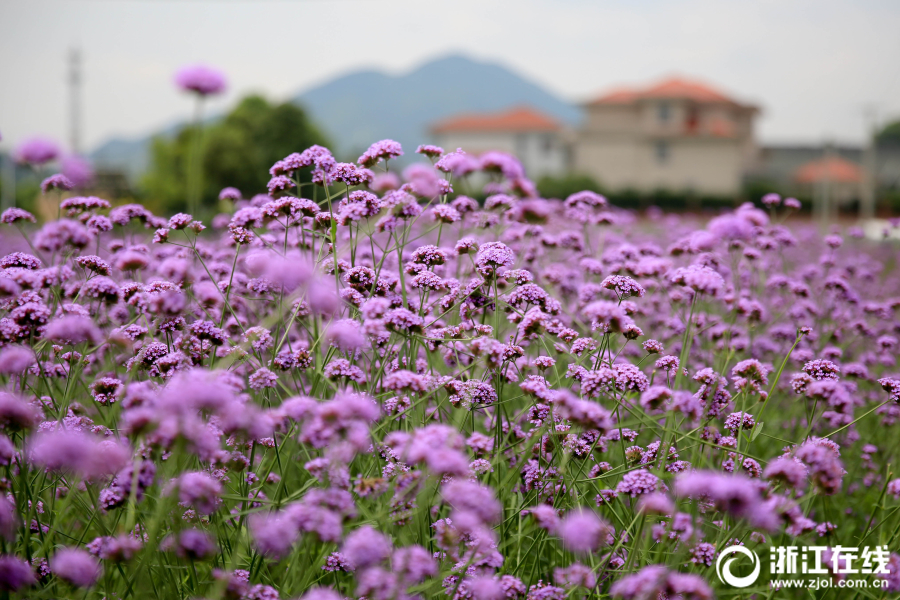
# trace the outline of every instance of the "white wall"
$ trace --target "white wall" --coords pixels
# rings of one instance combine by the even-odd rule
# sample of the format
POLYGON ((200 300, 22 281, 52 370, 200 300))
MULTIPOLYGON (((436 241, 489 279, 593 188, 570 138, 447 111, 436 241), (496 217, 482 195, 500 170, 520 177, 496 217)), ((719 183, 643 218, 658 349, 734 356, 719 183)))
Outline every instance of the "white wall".
POLYGON ((752 131, 752 112, 730 106, 699 105, 697 130, 690 134, 684 133, 689 106, 685 101, 669 100, 669 118, 663 122, 659 116, 659 100, 632 105, 587 105, 588 116, 585 128, 579 132, 574 149, 573 170, 591 175, 603 185, 613 189, 631 188, 647 192, 662 188, 677 191, 694 191, 701 194, 730 195, 739 192, 744 174, 755 153, 752 131), (709 123, 715 119, 726 119, 734 125, 734 137, 709 136, 709 123), (667 146, 667 159, 660 161, 656 146, 662 142, 667 146))
POLYGON ((528 177, 535 180, 545 175, 561 175, 567 171, 567 149, 559 134, 555 132, 527 132, 523 133, 501 132, 448 132, 434 135, 435 142, 449 152, 459 147, 469 153, 478 155, 488 151, 501 151, 515 155, 522 163, 528 177))

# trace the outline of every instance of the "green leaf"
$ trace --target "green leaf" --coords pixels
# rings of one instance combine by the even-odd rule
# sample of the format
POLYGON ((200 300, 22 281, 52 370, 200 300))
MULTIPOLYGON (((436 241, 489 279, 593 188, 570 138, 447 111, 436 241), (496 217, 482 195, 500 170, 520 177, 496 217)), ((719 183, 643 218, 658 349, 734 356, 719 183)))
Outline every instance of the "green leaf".
POLYGON ((763 421, 756 424, 756 425, 751 432, 750 441, 754 441, 758 436, 761 432, 764 425, 763 421))

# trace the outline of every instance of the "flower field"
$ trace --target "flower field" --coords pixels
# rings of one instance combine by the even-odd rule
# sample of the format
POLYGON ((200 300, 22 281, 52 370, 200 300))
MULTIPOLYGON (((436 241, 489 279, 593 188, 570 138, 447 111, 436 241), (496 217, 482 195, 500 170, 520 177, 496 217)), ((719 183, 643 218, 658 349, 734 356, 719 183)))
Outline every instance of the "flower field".
POLYGON ((42 223, 18 207, 2 213, 0 280, 0 463, 3 467, 0 509, 0 591, 21 598, 398 600, 416 598, 556 600, 566 598, 674 599, 808 597, 808 590, 775 589, 763 578, 743 588, 723 583, 716 566, 725 548, 744 545, 766 562, 775 546, 818 547, 825 579, 847 581, 848 547, 876 549, 851 558, 870 588, 830 591, 831 597, 883 598, 900 592, 900 366, 900 276, 897 244, 865 240, 855 229, 824 234, 798 216, 799 202, 770 195, 708 220, 650 210, 640 215, 616 208, 591 191, 560 199, 540 199, 516 158, 499 152, 473 156, 422 145, 415 163, 397 172, 400 145, 385 139, 348 164, 317 145, 274 164, 268 194, 249 197, 227 187, 219 198, 229 209, 203 224, 190 215, 156 216, 143 207, 64 193, 71 183, 62 175, 45 180, 45 191, 60 198, 59 219, 42 223))

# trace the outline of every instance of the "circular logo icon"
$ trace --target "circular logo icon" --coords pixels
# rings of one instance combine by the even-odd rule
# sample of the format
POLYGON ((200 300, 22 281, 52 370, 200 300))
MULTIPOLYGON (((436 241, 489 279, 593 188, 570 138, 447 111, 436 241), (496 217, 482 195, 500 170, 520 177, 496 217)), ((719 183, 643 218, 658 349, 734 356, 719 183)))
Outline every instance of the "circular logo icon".
POLYGON ((726 548, 720 553, 716 562, 716 569, 717 575, 722 582, 737 588, 743 588, 751 585, 756 581, 760 573, 761 565, 756 553, 742 545, 735 545, 726 548), (740 558, 733 554, 743 555, 750 558, 753 562, 754 566, 752 573, 743 577, 735 575, 731 573, 731 564, 740 558))

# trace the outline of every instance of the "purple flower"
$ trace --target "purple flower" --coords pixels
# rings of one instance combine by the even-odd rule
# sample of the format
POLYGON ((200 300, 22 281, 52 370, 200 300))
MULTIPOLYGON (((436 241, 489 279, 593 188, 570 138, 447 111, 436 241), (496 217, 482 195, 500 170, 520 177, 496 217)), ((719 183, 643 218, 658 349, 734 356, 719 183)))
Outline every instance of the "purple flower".
POLYGON ((663 565, 650 565, 632 575, 628 575, 617 581, 610 587, 610 596, 624 598, 626 600, 639 600, 653 598, 661 594, 665 585, 665 581, 668 571, 663 565))
POLYGON ((72 315, 59 318, 49 323, 44 335, 48 339, 62 344, 77 345, 87 342, 94 345, 99 344, 102 339, 102 334, 99 329, 90 318, 77 315, 72 315))
POLYGON ((120 443, 111 439, 101 439, 89 434, 59 429, 59 430, 39 433, 31 440, 29 454, 30 460, 34 463, 55 471, 72 471, 87 479, 115 473, 125 466, 130 456, 128 449, 120 443))
POLYGON ((900 403, 900 379, 891 378, 885 377, 877 380, 877 383, 882 386, 883 389, 889 393, 889 397, 894 401, 900 403))
POLYGON ((671 499, 666 494, 659 492, 653 492, 640 495, 637 505, 637 511, 648 514, 657 514, 667 516, 671 515, 675 510, 675 506, 671 499))
POLYGON ((806 362, 803 368, 804 372, 817 380, 826 380, 824 379, 838 380, 841 371, 840 367, 830 360, 820 359, 806 362))
POLYGON ((50 568, 54 575, 78 588, 87 588, 93 586, 100 577, 102 570, 98 561, 87 552, 83 550, 72 548, 62 548, 56 552, 50 560, 50 568))
POLYGON ((333 180, 342 182, 349 186, 356 186, 371 182, 374 176, 372 172, 364 168, 359 168, 351 163, 337 163, 333 165, 328 173, 333 180))
POLYGON ((585 190, 583 191, 574 193, 568 196, 565 201, 565 206, 571 208, 579 205, 590 208, 602 208, 608 206, 608 201, 604 196, 589 190, 585 190))
POLYGON ((21 252, 13 252, 0 259, 0 268, 8 269, 9 268, 22 268, 32 270, 40 269, 43 265, 41 261, 33 255, 21 252))
POLYGON ((268 183, 267 186, 270 196, 274 198, 279 198, 287 193, 292 188, 296 187, 293 181, 289 178, 282 175, 273 177, 268 183))
POLYGON ((241 192, 237 188, 231 187, 224 187, 220 192, 218 196, 220 200, 228 200, 234 202, 236 202, 242 199, 241 192))
POLYGON ((77 264, 83 268, 100 275, 110 275, 111 271, 111 267, 108 262, 95 255, 85 255, 75 259, 77 264))
POLYGON ((506 179, 513 180, 524 177, 524 170, 521 164, 517 158, 507 153, 495 151, 488 151, 480 156, 480 163, 481 169, 490 172, 497 172, 502 174, 506 179))
POLYGON ((417 148, 416 153, 422 154, 431 158, 435 158, 441 156, 444 151, 441 147, 434 145, 419 145, 417 148))
POLYGON ((552 534, 556 533, 560 522, 559 511, 555 508, 546 504, 540 504, 526 509, 522 514, 528 514, 534 518, 539 527, 546 530, 552 534))
POLYGON ((19 164, 26 163, 36 165, 41 165, 54 160, 60 156, 60 148, 56 142, 47 138, 35 137, 26 140, 19 144, 14 152, 14 158, 19 164))
POLYGON ((89 553, 100 558, 114 562, 124 562, 130 560, 142 548, 143 544, 141 540, 131 535, 122 535, 113 537, 109 536, 96 538, 86 546, 89 553))
POLYGON ((29 212, 23 209, 15 207, 5 209, 0 217, 0 222, 8 224, 12 224, 24 221, 36 222, 35 217, 29 212))
POLYGON ((392 571, 398 574, 404 585, 408 586, 418 584, 430 577, 434 577, 438 572, 438 567, 431 552, 418 545, 413 545, 400 548, 394 551, 391 558, 392 571))
POLYGON ((359 324, 355 320, 347 319, 343 319, 335 322, 329 327, 325 337, 328 343, 343 352, 352 352, 364 347, 367 342, 361 331, 359 324))
POLYGON ((619 298, 622 299, 632 296, 636 296, 640 297, 644 296, 645 292, 644 288, 633 279, 626 276, 612 275, 605 278, 601 283, 601 287, 615 291, 619 298))
POLYGON ((728 416, 725 421, 725 428, 733 434, 731 435, 736 435, 739 429, 752 429, 755 425, 755 420, 752 414, 742 412, 735 412, 728 416))
POLYGON ((799 446, 793 453, 794 457, 802 462, 809 470, 809 476, 820 492, 825 495, 833 495, 840 490, 843 477, 846 472, 840 459, 836 443, 826 439, 812 438, 799 446))
POLYGON ((680 475, 676 481, 675 488, 677 494, 694 498, 704 498, 710 500, 721 510, 728 512, 734 517, 747 519, 753 526, 766 529, 775 529, 779 523, 776 515, 764 504, 760 494, 760 488, 752 479, 739 475, 732 475, 707 471, 695 471, 680 475))
POLYGON ((15 556, 5 555, 0 555, 0 590, 7 592, 14 592, 26 587, 29 587, 35 584, 35 577, 29 564, 15 556))
POLYGON ((262 367, 249 376, 249 382, 250 388, 257 391, 263 389, 276 387, 278 376, 268 368, 262 367))
POLYGON ((344 597, 340 594, 329 588, 323 587, 315 587, 308 590, 304 595, 299 598, 299 600, 344 600, 344 597))
POLYGON ((454 509, 456 516, 450 518, 459 519, 462 512, 474 517, 482 524, 487 525, 495 523, 501 517, 502 509, 500 504, 495 498, 493 490, 478 483, 461 480, 454 480, 442 486, 441 493, 444 498, 454 509))
POLYGON ((382 160, 387 160, 404 155, 401 145, 395 141, 386 139, 374 143, 369 147, 367 151, 360 156, 357 162, 364 167, 370 168, 382 160))
POLYGON ((480 246, 475 258, 475 263, 476 267, 481 274, 486 277, 491 277, 499 267, 507 267, 513 264, 515 260, 514 254, 510 248, 501 242, 489 242, 480 246))
POLYGON ((886 592, 891 593, 900 592, 900 554, 894 553, 890 553, 886 571, 886 573, 881 573, 877 575, 880 578, 886 580, 887 585, 883 588, 886 592))
POLYGON ((610 332, 621 333, 634 324, 634 322, 621 305, 611 302, 601 300, 590 303, 582 309, 581 314, 584 317, 590 319, 592 329, 599 329, 605 333, 610 332))
POLYGON ((749 359, 738 362, 732 369, 732 373, 736 387, 753 392, 760 392, 760 387, 768 384, 768 377, 769 369, 763 365, 756 359, 749 359))
POLYGON ((102 377, 94 381, 91 387, 91 391, 94 398, 98 403, 107 405, 115 402, 124 390, 122 381, 118 379, 110 377, 102 377))
POLYGON ((566 390, 557 391, 552 399, 559 409, 560 416, 574 423, 594 431, 604 433, 612 427, 611 413, 596 402, 581 400, 566 390))
POLYGON ((464 588, 473 600, 505 600, 507 596, 501 583, 496 577, 488 575, 467 578, 460 587, 461 591, 464 588))
POLYGON ((768 207, 773 207, 778 206, 781 202, 781 196, 776 193, 768 193, 763 196, 761 200, 762 204, 768 207))
POLYGON ((42 416, 40 410, 14 394, 0 391, 0 428, 13 431, 29 430, 35 427, 42 416))
POLYGON ((664 411, 667 404, 673 397, 673 392, 666 386, 657 385, 649 388, 642 393, 640 397, 640 406, 649 414, 658 414, 664 411))
POLYGON ((526 600, 565 600, 566 596, 566 592, 564 589, 544 583, 542 580, 538 580, 538 582, 530 586, 526 600))
POLYGON ((673 283, 679 284, 690 288, 699 293, 704 293, 715 297, 724 287, 724 281, 721 275, 709 267, 697 265, 690 265, 692 266, 677 269, 669 276, 669 280, 673 283))
POLYGON ((67 219, 47 223, 35 236, 34 244, 38 249, 50 252, 57 252, 68 246, 77 249, 82 249, 93 241, 93 237, 87 229, 79 222, 67 219))
POLYGON ((0 350, 0 373, 8 375, 17 375, 21 373, 37 362, 33 351, 23 346, 8 346, 0 350))
POLYGON ((787 456, 782 456, 773 460, 767 465, 762 474, 764 478, 782 482, 789 487, 794 489, 801 490, 805 487, 808 471, 805 465, 799 460, 795 458, 787 456))
POLYGON ((203 514, 211 514, 218 508, 222 487, 221 483, 204 472, 195 471, 182 474, 178 481, 178 495, 181 502, 194 508, 203 514))
POLYGON ((46 193, 53 189, 57 189, 63 191, 72 190, 75 186, 75 184, 63 174, 54 174, 42 181, 41 186, 41 190, 46 193))
POLYGON ((364 525, 348 535, 342 544, 341 552, 355 569, 364 569, 376 565, 384 560, 391 554, 392 544, 389 538, 368 525, 364 525))
POLYGON ((576 562, 567 567, 554 569, 554 581, 558 584, 570 589, 577 587, 581 587, 589 589, 594 587, 597 582, 596 576, 590 568, 580 563, 576 562))
POLYGON ((456 151, 445 154, 435 163, 435 168, 446 173, 450 173, 455 177, 463 177, 479 169, 480 164, 477 158, 467 154, 459 148, 456 151))
POLYGON ((645 469, 638 469, 626 473, 616 487, 616 491, 621 494, 627 494, 633 498, 656 491, 659 485, 659 479, 654 475, 645 469))
POLYGON ((250 516, 248 524, 256 546, 261 553, 277 560, 283 558, 289 554, 293 545, 297 540, 299 533, 295 520, 287 513, 258 513, 250 516))
POLYGON ((559 523, 556 533, 561 539, 564 546, 569 550, 576 553, 587 553, 595 551, 602 545, 610 544, 613 531, 610 525, 604 521, 593 511, 586 509, 576 509, 568 513, 559 523))
POLYGON ((213 95, 221 93, 226 89, 227 83, 224 74, 220 71, 207 66, 198 64, 183 67, 175 74, 175 82, 178 87, 186 91, 194 92, 202 96, 213 95))
POLYGON ((93 182, 95 173, 90 162, 82 157, 74 155, 67 155, 62 158, 61 165, 62 173, 67 179, 71 181, 74 187, 87 187, 93 182))

